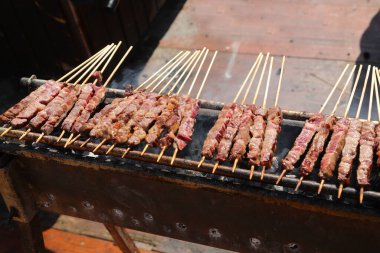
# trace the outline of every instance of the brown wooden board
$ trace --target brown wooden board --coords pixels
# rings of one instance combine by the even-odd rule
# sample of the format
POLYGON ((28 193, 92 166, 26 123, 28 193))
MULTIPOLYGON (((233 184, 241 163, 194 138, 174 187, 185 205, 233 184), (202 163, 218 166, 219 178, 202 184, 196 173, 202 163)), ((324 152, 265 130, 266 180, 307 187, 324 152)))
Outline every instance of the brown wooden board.
POLYGON ((18 63, 17 68, 15 71, 20 72, 27 69, 32 70, 36 70, 37 68, 36 62, 32 59, 36 56, 35 55, 31 46, 24 33, 23 28, 22 30, 18 18, 14 14, 14 9, 10 1, 4 0, 6 1, 0 1, 0 19, 4 34, 8 42, 12 47, 12 51, 14 55, 15 61, 18 63))
POLYGON ((355 61, 361 55, 362 47, 370 51, 371 61, 380 60, 380 51, 379 46, 380 36, 378 32, 379 20, 379 1, 347 1, 343 0, 335 1, 326 0, 322 1, 305 0, 297 1, 288 1, 228 0, 224 1, 214 0, 188 0, 160 44, 161 47, 180 48, 199 48, 206 45, 210 48, 231 52, 233 47, 237 44, 239 53, 257 53, 261 51, 269 51, 276 55, 284 54, 291 56, 323 59, 355 61))
POLYGON ((54 71, 58 66, 54 59, 56 57, 53 50, 53 45, 52 45, 47 32, 44 27, 41 21, 41 17, 38 12, 35 4, 32 1, 16 0, 11 2, 15 10, 14 14, 20 23, 21 27, 24 31, 26 38, 30 44, 33 49, 37 62, 40 73, 43 71, 50 73, 54 71), (43 52, 39 50, 43 48, 43 52), (50 63, 48 64, 42 64, 44 63, 50 63))

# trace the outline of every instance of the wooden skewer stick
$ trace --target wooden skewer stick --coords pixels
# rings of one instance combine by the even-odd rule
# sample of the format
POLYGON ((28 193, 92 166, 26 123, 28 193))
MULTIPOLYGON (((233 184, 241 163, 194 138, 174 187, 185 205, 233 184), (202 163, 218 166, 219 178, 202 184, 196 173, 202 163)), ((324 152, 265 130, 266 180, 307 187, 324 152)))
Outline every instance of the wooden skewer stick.
MULTIPOLYGON (((368 118, 367 119, 369 123, 371 121, 372 111, 373 95, 374 91, 375 77, 375 70, 373 70, 372 75, 371 83, 371 87, 369 101, 368 114, 368 118)), ((361 204, 363 203, 364 193, 364 186, 361 186, 360 188, 359 199, 359 203, 361 204)), ((367 67, 370 68, 370 65, 367 67)))
MULTIPOLYGON (((254 72, 251 78, 248 86, 245 93, 243 98, 241 102, 241 104, 244 104, 249 91, 253 83, 253 81, 255 78, 263 57, 263 54, 260 52, 251 68, 239 90, 233 101, 234 102, 236 102, 239 97, 240 94, 253 71, 254 69, 254 72)), ((237 166, 239 159, 236 158, 232 167, 232 173, 234 173, 237 167, 237 166)), ((201 166, 205 159, 204 155, 198 164, 198 168, 201 166)))
MULTIPOLYGON (((73 85, 76 86, 79 81, 79 80, 83 78, 85 74, 87 74, 88 71, 93 68, 93 67, 97 62, 103 58, 110 49, 110 47, 109 47, 98 56, 93 59, 93 61, 89 61, 87 64, 82 67, 80 71, 84 69, 85 68, 87 68, 89 64, 91 64, 90 66, 85 72, 73 85)), ((30 131, 31 133, 31 131, 30 127, 23 135, 21 141, 30 131)), ((73 77, 66 81, 69 82, 73 77)))
POLYGON ((147 144, 142 151, 140 155, 141 156, 143 156, 149 147, 149 145, 147 144))
POLYGON ((108 139, 103 139, 94 149, 92 152, 93 153, 95 153, 107 140, 108 139))
MULTIPOLYGON (((266 67, 270 52, 269 54, 269 51, 266 55, 266 57, 262 71, 259 81, 258 88, 257 86, 256 94, 254 99, 254 103, 255 103, 258 92, 259 88, 260 90, 262 80, 266 67)), ((218 166, 219 162, 216 164, 216 168, 214 165, 213 173, 215 172, 218 166)), ((247 78, 246 78, 241 86, 245 86, 246 82, 249 79, 247 78)), ((233 167, 232 166, 232 171, 234 171, 237 169, 233 167)), ((236 102, 237 98, 236 96, 233 102, 236 102)), ((246 101, 242 101, 243 104, 246 101)), ((260 57, 260 53, 259 56, 257 57, 260 57)), ((273 64, 273 59, 272 62, 273 64)), ((252 167, 251 168, 252 170, 252 167)))
MULTIPOLYGON (((190 66, 193 59, 198 55, 199 51, 200 50, 196 50, 176 72, 164 86, 159 92, 158 94, 161 94, 168 86, 174 79, 182 70, 184 67, 188 68, 188 66, 190 66)), ((181 76, 179 78, 175 83, 169 92, 175 88, 185 72, 183 72, 181 76)), ((149 147, 149 146, 147 143, 143 150, 140 154, 140 156, 143 156, 149 147)), ((155 87, 150 91, 153 92, 156 87, 155 87)), ((171 69, 173 70, 177 67, 175 66, 171 69)), ((166 77, 166 76, 161 80, 163 81, 166 77)))
MULTIPOLYGON (((172 79, 177 76, 177 75, 185 65, 186 67, 185 69, 180 76, 171 88, 167 94, 170 95, 175 88, 178 84, 179 82, 187 71, 188 69, 192 64, 194 60, 195 59, 196 59, 200 51, 198 50, 196 50, 193 54, 177 72, 172 78, 172 79)), ((143 156, 149 147, 149 146, 147 143, 146 145, 142 151, 140 155, 141 156, 143 156)), ((160 90, 159 94, 163 91, 165 87, 164 87, 160 90)), ((170 82, 169 80, 168 84, 170 82)))
POLYGON ((1 133, 0 137, 2 137, 8 133, 8 132, 12 130, 12 126, 8 127, 3 133, 1 133))
POLYGON ((200 52, 196 58, 196 59, 190 70, 187 74, 187 75, 183 81, 180 87, 177 92, 177 94, 180 94, 185 84, 189 78, 192 73, 198 62, 201 58, 206 49, 205 47, 204 47, 201 52, 200 52))
MULTIPOLYGON (((121 41, 119 41, 119 43, 115 46, 113 50, 109 51, 105 57, 102 60, 94 69, 94 70, 98 69, 106 58, 108 57, 108 59, 107 61, 102 68, 100 72, 102 73, 105 71, 111 60, 114 56, 116 52, 120 46, 121 45, 121 41), (108 55, 110 53, 111 53, 112 51, 112 53, 109 58, 108 55)), ((72 139, 73 135, 73 134, 69 137, 64 147, 66 148, 67 147, 73 143, 82 136, 81 135, 80 133, 76 135, 74 139, 72 139)), ((83 86, 92 75, 92 73, 90 73, 86 80, 82 83, 83 86)), ((132 49, 132 47, 130 47, 127 52, 126 54, 127 56, 132 49)), ((97 82, 99 80, 97 78, 93 83, 95 86, 97 82)), ((103 84, 104 88, 108 83, 104 85, 103 84)))
MULTIPOLYGON (((171 64, 166 71, 161 73, 155 80, 161 78, 161 80, 152 88, 151 92, 152 92, 168 77, 178 66, 190 53, 191 52, 187 51, 176 61, 171 64), (164 75, 162 78, 160 77, 163 75, 164 75)), ((147 89, 149 89, 154 83, 155 82, 151 82, 146 88, 147 89)))
POLYGON ((183 51, 181 51, 176 55, 163 66, 153 74, 141 84, 134 90, 136 91, 140 89, 154 77, 158 74, 162 72, 161 71, 165 70, 169 65, 183 53, 183 51))
POLYGON ((133 48, 133 46, 130 46, 126 53, 123 56, 111 73, 106 81, 103 85, 103 87, 106 87, 109 83, 121 65, 129 54, 130 52, 133 48))
POLYGON ((84 142, 79 146, 82 148, 87 145, 87 144, 90 140, 90 138, 89 138, 84 141, 86 142, 84 142))
POLYGON ((19 140, 21 140, 32 130, 30 128, 24 132, 22 136, 20 136, 19 140))
MULTIPOLYGON (((345 83, 343 88, 338 98, 330 115, 332 116, 336 114, 335 113, 346 89, 348 86, 348 85, 350 82, 356 68, 356 65, 354 65, 350 73, 348 79, 347 77, 346 83, 345 83)), ((318 189, 318 194, 320 194, 323 188, 323 185, 325 180, 323 178, 318 189)))
POLYGON ((321 193, 325 180, 326 179, 322 179, 319 186, 317 194, 319 195, 321 193))
POLYGON ((38 138, 35 143, 39 143, 42 138, 43 138, 44 134, 45 133, 41 133, 39 137, 38 138))
MULTIPOLYGON (((196 99, 199 99, 201 93, 203 89, 207 79, 210 71, 212 67, 218 52, 219 51, 215 51, 210 63, 203 80, 196 96, 196 99)), ((189 90, 188 95, 190 95, 191 90, 190 92, 189 90)), ((206 54, 207 56, 207 53, 206 54)))
MULTIPOLYGON (((129 54, 130 52, 133 48, 131 45, 115 67, 104 84, 103 83, 103 87, 106 87, 110 82, 113 77, 121 65, 129 54)), ((104 138, 94 150, 93 152, 95 152, 108 140, 104 138)), ((105 69, 108 65, 116 50, 115 50, 108 61, 106 63, 101 71, 102 72, 104 72, 105 69)), ((78 134, 76 138, 79 138, 81 135, 82 134, 78 134)), ((70 144, 73 142, 67 142, 70 144)), ((94 85, 96 82, 95 80, 94 85)))
MULTIPOLYGON (((361 73, 362 69, 362 65, 360 65, 359 68, 356 79, 354 83, 353 89, 350 96, 349 101, 346 108, 344 115, 345 118, 347 118, 348 114, 353 98, 356 91, 357 86, 361 73)), ((343 183, 340 183, 339 187, 338 188, 338 199, 340 199, 342 194, 343 188, 343 183)), ((360 115, 360 112, 359 113, 360 115)))
POLYGON ((262 82, 266 67, 269 57, 270 53, 268 52, 266 55, 266 56, 263 67, 259 80, 257 89, 256 90, 252 104, 256 104, 256 102, 260 88, 261 88, 262 82))
MULTIPOLYGON (((113 45, 111 45, 103 52, 88 66, 84 66, 85 71, 82 74, 73 84, 73 85, 77 85, 83 78, 87 76, 89 71, 93 69, 100 60, 105 57, 105 56, 113 47, 113 45)), ((76 76, 74 75, 69 79, 66 81, 69 82, 75 78, 76 76)))
POLYGON ((200 70, 201 70, 205 60, 209 51, 209 49, 206 49, 205 53, 199 66, 195 75, 191 84, 188 92, 187 95, 190 95, 196 81, 200 72, 200 70))
POLYGON ((95 54, 70 71, 63 76, 58 79, 57 82, 60 82, 65 79, 72 74, 78 70, 89 62, 96 58, 98 56, 110 46, 108 45, 106 46, 95 54))
MULTIPOLYGON (((264 98, 263 104, 263 108, 266 108, 267 97, 270 83, 270 79, 273 65, 273 57, 271 57, 270 62, 270 64, 268 74, 266 88, 264 98)), ((260 180, 262 181, 264 178, 266 166, 262 166, 262 168, 260 180)))
POLYGON ((121 158, 125 158, 126 154, 127 155, 131 148, 129 146, 123 154, 121 158))
POLYGON ((178 152, 178 148, 175 148, 173 155, 171 160, 170 165, 173 165, 177 154, 178 152))
MULTIPOLYGON (((198 55, 199 51, 197 50, 198 51, 194 51, 193 53, 186 61, 176 72, 170 79, 161 89, 158 93, 159 94, 161 94, 170 84, 177 76, 183 69, 183 68, 188 67, 190 62, 198 55)), ((171 89, 174 89, 178 82, 176 82, 171 89)), ((181 73, 184 74, 184 73, 185 72, 181 73)))
MULTIPOLYGON (((177 90, 177 94, 179 94, 187 81, 192 72, 197 64, 198 61, 201 57, 205 49, 205 47, 204 47, 199 55, 197 52, 197 56, 190 61, 189 66, 191 65, 194 59, 196 59, 194 64, 193 64, 191 68, 181 85, 178 91, 177 90)), ((164 146, 160 153, 160 155, 158 157, 157 162, 159 162, 164 152, 167 148, 168 147, 164 146)), ((183 75, 182 74, 175 84, 175 87, 181 79, 183 75)), ((185 69, 185 72, 183 74, 187 71, 185 69)), ((171 92, 173 88, 172 88, 170 92, 171 92)))
POLYGON ((248 88, 247 88, 243 98, 241 104, 244 104, 245 102, 252 85, 254 80, 255 80, 256 76, 261 64, 263 58, 263 54, 261 52, 256 59, 255 64, 255 69, 253 74, 251 78, 249 83, 248 88))
POLYGON ((63 137, 65 133, 65 130, 63 130, 59 136, 56 142, 58 142, 56 143, 60 142, 63 137))
MULTIPOLYGON (((121 43, 121 41, 120 41, 117 46, 111 46, 110 50, 107 51, 101 58, 99 62, 94 62, 94 63, 74 84, 75 85, 79 83, 79 79, 80 80, 90 71, 88 70, 92 70, 88 75, 81 85, 84 85, 92 75, 93 71, 97 70, 101 65, 105 59, 109 58, 105 65, 103 67, 101 71, 102 74, 108 65, 110 61, 113 57, 115 53, 119 47, 121 43), (111 53, 112 53, 110 57, 107 56, 111 53)), ((67 140, 64 146, 64 148, 66 148, 74 142, 79 138, 80 138, 81 134, 77 134, 77 136, 73 139, 74 134, 72 133, 67 140)), ((96 85, 96 84, 98 80, 96 79, 93 84, 96 85)))
POLYGON ((278 103, 281 87, 282 81, 284 70, 285 61, 286 57, 284 56, 283 56, 281 65, 281 69, 278 85, 276 96, 275 103, 275 108, 278 104, 278 103))
MULTIPOLYGON (((219 51, 215 51, 208 68, 205 75, 198 92, 196 96, 196 99, 199 99, 200 95, 202 91, 208 76, 213 64, 218 52, 219 51)), ((171 164, 172 166, 174 162, 178 152, 179 151, 177 147, 176 146, 171 160, 171 164)), ((188 95, 190 95, 190 91, 191 92, 189 89, 188 95)), ((205 58, 207 54, 207 50, 205 56, 205 58)), ((202 66, 203 62, 202 60, 202 63, 200 67, 202 66)))
MULTIPOLYGON (((256 90, 252 104, 256 104, 256 102, 258 95, 259 91, 261 87, 262 82, 266 67, 267 63, 270 54, 269 51, 266 55, 266 56, 263 67, 259 80, 257 89, 256 90)), ((249 177, 250 181, 253 177, 255 166, 253 165, 251 165, 250 172, 250 179, 249 177)), ((266 169, 264 168, 263 168, 264 170, 266 169)))
MULTIPOLYGON (((196 60, 200 52, 198 49, 195 53, 195 55, 191 60, 182 73, 176 81, 174 85, 171 88, 167 94, 169 95, 173 92, 175 88, 186 73, 188 73, 188 77, 190 75, 191 71, 189 73, 188 70, 193 64, 194 60, 196 60)), ((185 80, 181 86, 182 88, 187 79, 185 79, 185 80)), ((179 93, 178 91, 177 94, 179 93)), ((180 89, 179 90, 180 92, 180 89)))
MULTIPOLYGON (((254 72, 250 80, 248 88, 247 88, 243 98, 241 104, 244 104, 246 98, 255 78, 260 65, 263 57, 263 54, 260 52, 245 79, 233 101, 234 102, 236 102, 239 96, 250 76, 253 70, 254 70, 254 72)), ((236 169, 238 163, 238 159, 235 159, 232 169, 232 173, 234 173, 236 169)), ((198 168, 202 165, 205 159, 205 157, 203 156, 200 161, 198 165, 198 168)), ((253 170, 250 171, 253 172, 253 170)))
POLYGON ((258 68, 257 65, 260 61, 261 62, 262 57, 262 53, 260 52, 255 61, 252 65, 247 75, 239 89, 233 101, 234 102, 236 102, 245 86, 248 81, 250 76, 251 76, 253 71, 255 71, 254 74, 251 79, 248 87, 246 90, 245 96, 243 98, 241 104, 244 104, 243 100, 244 101, 245 101, 247 93, 248 93, 253 82, 254 77, 257 72, 258 68))
POLYGON ((219 161, 216 161, 216 164, 215 162, 212 172, 213 175, 217 169, 219 165, 219 161))
POLYGON ((340 76, 337 81, 333 88, 330 92, 327 98, 324 103, 320 109, 319 113, 321 113, 322 112, 329 101, 331 97, 335 91, 337 87, 344 75, 346 71, 349 66, 349 64, 346 64, 346 65, 340 76))
MULTIPOLYGON (((108 48, 109 47, 107 46, 105 47, 94 55, 89 58, 73 69, 67 73, 63 76, 58 79, 57 82, 60 82, 73 73, 77 71, 76 75, 78 74, 87 66, 98 57, 100 56, 102 52, 108 48)), ((14 128, 11 126, 10 125, 0 136, 1 138, 14 128)), ((26 135, 23 137, 24 138, 26 135)))
MULTIPOLYGON (((323 105, 322 105, 320 110, 319 113, 322 113, 323 110, 325 106, 326 106, 335 90, 343 77, 346 71, 349 66, 349 64, 347 64, 343 70, 340 76, 330 92, 323 105)), ((281 173, 276 182, 276 185, 278 185, 281 181, 283 177, 284 177, 286 172, 287 172, 286 169, 283 169, 281 173)))
POLYGON ((161 151, 157 159, 157 161, 158 163, 161 159, 164 153, 167 148, 168 147, 164 146, 161 151))
MULTIPOLYGON (((116 52, 119 47, 121 43, 121 41, 117 44, 119 45, 112 46, 110 49, 94 67, 91 71, 87 77, 82 83, 82 85, 87 83, 88 81, 91 77, 94 71, 96 71, 102 65, 104 61, 108 58, 108 62, 104 65, 105 68, 113 57, 114 53, 116 52)), ((95 86, 98 80, 97 78, 93 83, 95 86)), ((103 71, 101 70, 100 72, 102 73, 103 71)))
POLYGON ((116 144, 112 144, 108 150, 107 150, 105 154, 107 155, 115 148, 116 144))

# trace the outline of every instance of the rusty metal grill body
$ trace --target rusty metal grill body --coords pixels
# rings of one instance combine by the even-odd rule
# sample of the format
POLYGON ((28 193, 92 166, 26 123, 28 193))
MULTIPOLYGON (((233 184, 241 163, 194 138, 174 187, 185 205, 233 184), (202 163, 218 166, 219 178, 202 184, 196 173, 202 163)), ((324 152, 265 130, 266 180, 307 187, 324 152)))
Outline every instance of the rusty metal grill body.
MULTIPOLYGON (((198 117, 193 141, 180 153, 173 166, 169 166, 171 155, 173 151, 169 149, 158 165, 155 161, 160 150, 151 148, 148 154, 140 156, 141 147, 130 152, 125 159, 120 158, 126 147, 118 147, 113 150, 111 155, 103 155, 109 146, 102 147, 96 155, 88 152, 95 147, 97 143, 90 143, 84 148, 80 148, 82 141, 77 141, 67 149, 62 148, 66 140, 56 143, 57 137, 45 135, 40 144, 31 144, 40 134, 32 133, 27 136, 25 143, 10 138, 0 143, 0 151, 13 157, 2 169, 9 177, 21 197, 21 205, 26 210, 18 213, 18 219, 25 222, 31 219, 37 210, 42 210, 74 216, 184 240, 242 252, 354 252, 377 249, 380 245, 377 239, 377 232, 380 225, 379 209, 380 195, 377 191, 378 181, 373 181, 373 188, 364 194, 365 204, 358 206, 358 194, 354 187, 344 188, 342 201, 336 199, 337 188, 333 181, 325 186, 321 196, 316 195, 318 185, 316 173, 303 183, 300 193, 294 194, 293 190, 297 182, 296 178, 291 175, 283 179, 282 186, 274 186, 280 171, 278 164, 291 146, 302 128, 303 122, 309 116, 304 113, 286 112, 273 167, 268 171, 263 181, 259 181, 260 172, 255 172, 253 181, 248 181, 249 167, 247 163, 241 163, 235 173, 231 173, 231 163, 226 163, 220 166, 215 175, 210 174, 213 164, 208 162, 198 170, 196 166, 205 137, 216 119, 222 104, 202 101, 202 108, 198 117)), ((8 136, 19 137, 23 131, 12 131, 8 136)), ((110 94, 117 95, 123 92, 111 90, 110 94)), ((3 192, 6 200, 11 198, 3 192)), ((373 169, 374 177, 378 170, 373 169)), ((353 186, 356 178, 352 178, 353 186)))

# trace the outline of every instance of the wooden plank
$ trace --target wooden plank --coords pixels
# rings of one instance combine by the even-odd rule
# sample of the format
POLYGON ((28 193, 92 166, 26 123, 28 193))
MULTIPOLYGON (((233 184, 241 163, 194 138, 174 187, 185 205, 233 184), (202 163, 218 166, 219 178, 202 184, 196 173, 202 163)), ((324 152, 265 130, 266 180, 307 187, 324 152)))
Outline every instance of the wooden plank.
POLYGON ((3 29, 1 25, 0 26, 0 49, 1 54, 0 61, 0 66, 2 66, 2 68, 0 68, 0 74, 4 74, 8 75, 11 74, 15 74, 16 67, 15 56, 12 51, 12 49, 8 42, 7 38, 3 29))
POLYGON ((33 1, 17 0, 12 1, 14 9, 14 14, 19 21, 27 39, 33 49, 34 53, 34 60, 38 65, 39 73, 52 73, 58 66, 54 60, 56 56, 53 51, 51 43, 48 38, 48 35, 40 19, 36 6, 33 1))
POLYGON ((154 18, 156 15, 158 10, 156 4, 156 2, 151 0, 145 0, 141 1, 143 2, 145 9, 147 13, 149 22, 151 22, 154 18))
POLYGON ((36 2, 38 11, 45 28, 47 32, 47 38, 49 38, 50 46, 54 51, 55 59, 54 59, 61 69, 61 73, 70 69, 74 66, 78 64, 80 60, 86 57, 86 52, 81 51, 81 44, 77 41, 75 37, 70 31, 68 18, 65 16, 60 4, 54 1, 44 0, 36 2))
POLYGON ((205 1, 201 0, 188 0, 167 33, 160 43, 160 47, 179 48, 199 48, 206 45, 210 48, 231 52, 232 44, 239 44, 239 53, 257 53, 261 51, 269 51, 277 55, 285 54, 291 56, 324 59, 331 59, 355 61, 361 53, 360 46, 371 50, 371 59, 375 61, 380 59, 380 50, 377 46, 380 40, 380 33, 375 31, 380 18, 378 12, 379 0, 371 1, 362 0, 358 1, 351 0, 347 1, 315 1, 311 0, 291 1, 227 0, 222 2, 218 0, 205 1), (363 34, 367 28, 372 31, 364 39, 363 34))
POLYGON ((140 253, 139 249, 136 246, 132 239, 126 231, 122 227, 116 226, 109 224, 104 224, 106 228, 111 235, 114 240, 115 244, 116 243, 123 253, 140 253))
POLYGON ((14 56, 17 63, 17 72, 35 71, 37 68, 37 64, 33 59, 35 56, 33 50, 22 29, 18 19, 14 14, 14 10, 10 0, 6 0, 4 1, 0 1, 0 19, 4 34, 10 46, 14 56))
POLYGON ((111 42, 111 38, 106 25, 103 19, 103 15, 102 11, 99 6, 95 6, 90 4, 78 4, 74 5, 77 7, 78 14, 80 17, 82 25, 83 23, 83 28, 90 45, 92 52, 94 52, 104 47, 107 43, 111 42))
POLYGON ((133 8, 131 2, 131 0, 127 0, 123 1, 120 1, 119 6, 117 10, 119 16, 121 20, 122 25, 124 29, 124 32, 126 36, 126 41, 128 45, 134 45, 138 42, 139 36, 139 34, 137 28, 136 22, 133 16, 133 8))
POLYGON ((136 22, 140 37, 141 37, 142 34, 146 32, 146 30, 148 27, 148 13, 145 11, 144 6, 142 1, 131 1, 133 9, 133 12, 136 22))

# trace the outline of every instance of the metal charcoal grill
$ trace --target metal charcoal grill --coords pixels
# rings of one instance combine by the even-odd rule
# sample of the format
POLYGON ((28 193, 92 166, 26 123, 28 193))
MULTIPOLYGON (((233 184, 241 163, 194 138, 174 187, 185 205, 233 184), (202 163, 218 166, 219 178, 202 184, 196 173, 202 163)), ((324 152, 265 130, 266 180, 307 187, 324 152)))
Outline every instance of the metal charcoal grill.
MULTIPOLYGON (((300 112, 284 111, 284 119, 273 168, 267 171, 263 181, 259 180, 261 171, 256 171, 252 181, 248 181, 249 165, 242 162, 233 174, 230 162, 220 165, 215 175, 210 174, 214 164, 206 162, 201 168, 197 168, 203 141, 223 104, 209 101, 202 101, 192 142, 178 155, 173 166, 169 166, 173 150, 169 149, 157 164, 158 150, 153 148, 140 157, 142 145, 128 153, 125 159, 120 158, 126 148, 116 147, 108 156, 104 155, 110 145, 103 145, 95 155, 90 152, 98 145, 92 140, 82 149, 83 138, 73 143, 69 149, 64 149, 65 139, 57 143, 57 132, 42 138, 39 144, 30 144, 38 138, 39 133, 30 133, 23 143, 16 139, 22 135, 22 131, 12 130, 8 135, 8 139, 0 144, 3 160, 1 172, 2 193, 10 209, 14 208, 16 217, 21 223, 31 222, 36 212, 42 210, 74 216, 194 242, 242 252, 256 251, 261 252, 307 252, 316 251, 327 252, 333 250, 338 252, 368 249, 380 246, 374 238, 380 222, 379 213, 380 194, 377 190, 377 169, 373 169, 373 187, 364 193, 365 204, 358 206, 358 191, 351 186, 343 189, 343 201, 336 200, 337 188, 333 181, 325 184, 321 197, 316 195, 319 183, 315 174, 304 181, 299 193, 293 195, 293 190, 297 183, 296 170, 282 180, 281 186, 274 186, 281 171, 277 166, 296 138, 309 114, 300 112), (347 238, 355 238, 355 244, 349 242, 347 238)), ((37 87, 46 81, 33 78, 22 78, 22 84, 37 87)), ((109 89, 107 103, 113 97, 122 96, 125 91, 109 89)), ((351 185, 356 186, 354 176, 351 185)))

